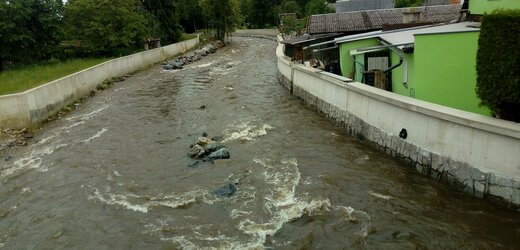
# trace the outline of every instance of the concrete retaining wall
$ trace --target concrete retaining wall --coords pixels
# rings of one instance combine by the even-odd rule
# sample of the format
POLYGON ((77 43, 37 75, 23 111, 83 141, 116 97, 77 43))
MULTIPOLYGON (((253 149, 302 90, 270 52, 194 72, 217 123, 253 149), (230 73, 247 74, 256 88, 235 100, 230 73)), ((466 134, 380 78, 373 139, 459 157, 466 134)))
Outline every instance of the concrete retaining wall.
POLYGON ((400 158, 421 173, 480 197, 497 198, 514 206, 520 206, 520 124, 492 118, 458 110, 402 96, 355 82, 347 83, 326 75, 319 70, 295 64, 284 58, 282 44, 277 47, 278 67, 278 77, 280 82, 309 105, 332 120, 343 125, 346 131, 362 140, 368 141, 392 156, 400 158), (406 139, 400 139, 399 134, 404 127, 409 135, 406 139))
POLYGON ((185 52, 195 47, 199 42, 199 37, 193 39, 159 48, 111 60, 68 76, 62 78, 22 93, 0 96, 0 128, 11 128, 16 129, 37 126, 47 118, 62 109, 65 105, 69 104, 78 99, 87 95, 105 80, 115 77, 123 76, 153 64, 166 60, 166 59, 185 52))

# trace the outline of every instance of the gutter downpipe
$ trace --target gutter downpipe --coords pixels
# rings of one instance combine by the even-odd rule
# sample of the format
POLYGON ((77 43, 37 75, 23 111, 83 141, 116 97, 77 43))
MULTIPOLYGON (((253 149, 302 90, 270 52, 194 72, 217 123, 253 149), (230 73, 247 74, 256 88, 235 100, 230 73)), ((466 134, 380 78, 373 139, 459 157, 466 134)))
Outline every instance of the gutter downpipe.
MULTIPOLYGON (((389 68, 383 71, 386 75, 388 79, 388 73, 395 69, 399 67, 403 64, 404 60, 404 56, 394 47, 387 47, 391 50, 396 54, 399 56, 399 61, 397 64, 393 65, 389 68)), ((407 85, 408 79, 407 66, 405 69, 405 78, 403 82, 403 86, 408 89, 408 83, 407 85)), ((392 45, 383 40, 380 40, 381 43, 386 46, 389 46, 392 45)))

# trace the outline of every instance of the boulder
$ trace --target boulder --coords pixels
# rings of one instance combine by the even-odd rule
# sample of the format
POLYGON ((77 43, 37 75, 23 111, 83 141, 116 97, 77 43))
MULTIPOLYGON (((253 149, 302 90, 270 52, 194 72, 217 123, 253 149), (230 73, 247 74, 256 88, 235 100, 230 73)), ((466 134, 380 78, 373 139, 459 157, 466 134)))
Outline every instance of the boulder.
POLYGON ((197 145, 192 146, 188 153, 189 156, 193 158, 199 158, 205 154, 206 153, 203 147, 197 144, 197 145))
POLYGON ((225 45, 222 41, 221 41, 219 40, 215 42, 215 47, 219 49, 226 46, 225 45))
POLYGON ((211 44, 209 44, 205 46, 207 48, 210 53, 215 53, 217 49, 216 47, 211 44))
POLYGON ((203 147, 205 147, 209 144, 213 142, 212 140, 206 137, 199 137, 197 141, 197 144, 203 147))
POLYGON ((202 56, 207 56, 208 51, 207 50, 199 49, 200 50, 196 50, 194 51, 195 55, 202 56))
POLYGON ((168 64, 167 64, 163 66, 163 69, 168 70, 173 70, 174 68, 172 65, 168 64))
POLYGON ((230 158, 230 154, 228 150, 225 148, 221 148, 216 151, 210 154, 209 154, 207 158, 211 161, 219 159, 228 159, 230 158))
POLYGON ((217 142, 214 142, 214 141, 210 143, 205 147, 206 152, 211 154, 212 153, 217 151, 225 147, 221 144, 217 142))

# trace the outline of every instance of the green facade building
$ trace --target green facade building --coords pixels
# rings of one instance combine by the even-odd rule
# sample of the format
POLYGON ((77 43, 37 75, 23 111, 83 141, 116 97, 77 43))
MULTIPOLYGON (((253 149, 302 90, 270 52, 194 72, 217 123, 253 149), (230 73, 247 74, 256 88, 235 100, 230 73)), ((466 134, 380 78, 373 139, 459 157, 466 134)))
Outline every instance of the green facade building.
POLYGON ((344 76, 367 84, 374 85, 374 78, 371 74, 375 71, 382 71, 386 78, 387 84, 385 89, 398 94, 454 108, 489 116, 491 112, 486 108, 479 105, 480 101, 475 92, 477 78, 476 67, 476 56, 478 47, 479 23, 467 22, 437 25, 383 32, 379 31, 335 39, 340 48, 341 68, 344 76))
POLYGON ((520 9, 520 0, 470 0, 470 4, 469 7, 470 13, 476 15, 480 15, 491 12, 498 9, 520 9))

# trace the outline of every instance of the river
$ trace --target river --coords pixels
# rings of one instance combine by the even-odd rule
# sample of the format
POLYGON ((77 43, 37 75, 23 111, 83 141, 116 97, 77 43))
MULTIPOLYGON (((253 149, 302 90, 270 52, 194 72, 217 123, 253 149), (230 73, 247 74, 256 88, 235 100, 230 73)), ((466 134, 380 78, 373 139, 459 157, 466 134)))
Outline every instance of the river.
POLYGON ((296 249, 514 249, 520 246, 520 213, 450 189, 410 170, 404 164, 350 136, 292 96, 276 80, 275 41, 250 38, 233 38, 232 44, 180 70, 166 71, 159 65, 140 72, 85 101, 64 118, 48 123, 36 133, 30 144, 10 152, 11 159, 0 163, 0 247, 11 249, 196 249, 202 248, 237 249, 251 248, 296 249), (187 155, 190 145, 205 132, 212 136, 219 136, 231 153, 231 158, 189 167, 192 161, 187 155), (230 183, 237 183, 237 192, 228 197, 217 197, 213 191, 230 183))

